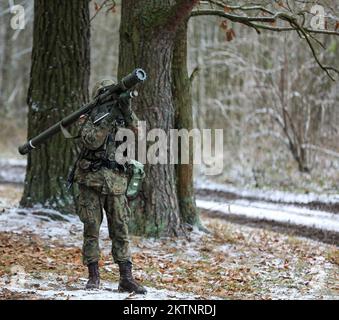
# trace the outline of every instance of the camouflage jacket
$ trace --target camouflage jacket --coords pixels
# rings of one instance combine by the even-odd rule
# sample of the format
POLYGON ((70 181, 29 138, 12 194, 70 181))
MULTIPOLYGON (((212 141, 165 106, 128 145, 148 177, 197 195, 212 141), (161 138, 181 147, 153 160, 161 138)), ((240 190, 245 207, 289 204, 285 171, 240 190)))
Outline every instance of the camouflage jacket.
POLYGON ((115 151, 116 147, 114 139, 115 134, 120 127, 126 127, 136 130, 138 118, 131 109, 130 103, 114 107, 112 112, 102 120, 98 121, 103 115, 107 113, 107 104, 99 107, 90 114, 82 117, 78 120, 79 138, 79 142, 81 150, 81 158, 77 161, 74 179, 75 182, 92 188, 103 194, 121 194, 125 193, 127 186, 127 175, 105 167, 101 167, 97 171, 93 171, 86 169, 86 164, 99 159, 103 157, 111 161, 115 160, 115 151))

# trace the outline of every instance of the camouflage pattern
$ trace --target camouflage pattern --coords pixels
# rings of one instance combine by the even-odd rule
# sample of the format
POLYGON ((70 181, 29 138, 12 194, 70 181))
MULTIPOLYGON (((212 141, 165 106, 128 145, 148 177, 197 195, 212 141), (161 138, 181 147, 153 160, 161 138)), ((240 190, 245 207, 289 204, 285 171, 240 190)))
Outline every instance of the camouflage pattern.
POLYGON ((129 247, 128 224, 130 213, 125 195, 124 194, 116 195, 107 195, 99 193, 93 189, 80 184, 79 186, 78 209, 78 214, 80 219, 84 225, 83 262, 86 266, 91 263, 99 261, 100 256, 99 239, 99 231, 103 218, 103 209, 105 210, 108 223, 109 235, 112 242, 112 255, 115 263, 129 261, 131 261, 131 255, 129 247))
POLYGON ((116 118, 121 116, 126 121, 124 126, 131 127, 135 127, 138 120, 134 113, 132 112, 130 104, 125 102, 120 108, 115 108, 113 113, 96 124, 94 122, 99 110, 93 111, 91 115, 82 117, 78 122, 81 148, 85 151, 85 156, 79 160, 75 172, 74 180, 79 186, 79 195, 77 199, 77 211, 80 219, 84 225, 83 263, 87 265, 99 260, 100 253, 99 244, 99 231, 103 216, 103 209, 106 213, 110 238, 112 241, 112 252, 113 258, 116 263, 120 262, 131 261, 131 257, 129 248, 128 223, 130 212, 125 194, 128 182, 128 176, 124 173, 111 169, 100 167, 95 171, 88 170, 90 162, 102 158, 108 159, 112 162, 115 158, 115 143, 112 138, 118 129, 116 118))
MULTIPOLYGON (((127 118, 117 111, 104 119, 97 125, 93 123, 93 118, 90 116, 84 117, 78 121, 81 139, 81 147, 91 151, 87 158, 91 158, 95 159, 102 154, 106 154, 108 159, 112 161, 115 160, 115 144, 113 140, 107 141, 109 135, 114 136, 118 128, 114 120, 116 117, 123 116, 125 120, 127 118)), ((120 194, 126 191, 127 185, 127 180, 120 174, 112 170, 106 168, 102 168, 95 172, 85 170, 86 166, 86 160, 80 160, 75 171, 75 182, 90 187, 103 194, 120 194)), ((130 108, 126 108, 130 114, 131 122, 126 121, 126 126, 135 128, 137 124, 138 119, 130 108)))
POLYGON ((106 86, 109 86, 115 84, 115 82, 111 79, 105 79, 98 81, 94 86, 92 92, 92 99, 93 99, 98 95, 100 90, 106 86))

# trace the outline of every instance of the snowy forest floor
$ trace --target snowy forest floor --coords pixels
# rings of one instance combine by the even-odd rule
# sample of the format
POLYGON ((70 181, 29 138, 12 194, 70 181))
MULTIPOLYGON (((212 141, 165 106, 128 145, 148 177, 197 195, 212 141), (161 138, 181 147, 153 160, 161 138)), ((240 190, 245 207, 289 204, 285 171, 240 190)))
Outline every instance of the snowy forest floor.
POLYGON ((110 243, 107 230, 104 222, 101 231, 102 258, 100 262, 103 281, 100 290, 90 291, 83 290, 87 274, 86 269, 81 262, 82 225, 78 218, 73 216, 62 217, 56 212, 43 209, 27 210, 16 208, 22 192, 22 186, 13 184, 0 185, 0 299, 339 299, 339 252, 338 247, 299 237, 289 236, 269 230, 234 224, 218 218, 211 218, 203 213, 202 218, 203 225, 210 230, 209 234, 195 230, 186 238, 143 239, 138 237, 132 237, 131 241, 136 278, 146 285, 149 292, 146 296, 117 293, 118 270, 110 255, 110 243))

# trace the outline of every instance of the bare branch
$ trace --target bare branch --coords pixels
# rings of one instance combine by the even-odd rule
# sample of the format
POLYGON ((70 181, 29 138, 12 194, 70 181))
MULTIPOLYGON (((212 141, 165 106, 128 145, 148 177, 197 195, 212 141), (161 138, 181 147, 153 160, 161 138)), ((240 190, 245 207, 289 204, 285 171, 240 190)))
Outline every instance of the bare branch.
POLYGON ((326 149, 325 148, 314 145, 308 144, 303 144, 302 146, 303 148, 312 150, 321 152, 327 155, 332 156, 338 158, 339 158, 339 153, 336 152, 332 150, 326 149))
POLYGON ((109 1, 110 1, 114 2, 112 4, 112 6, 115 6, 116 5, 115 0, 104 0, 102 4, 99 6, 94 15, 90 18, 90 22, 92 22, 92 21, 98 14, 106 5, 109 1))
MULTIPOLYGON (((259 34, 261 29, 280 32, 283 31, 296 31, 301 38, 305 39, 315 60, 321 69, 328 75, 331 80, 335 81, 334 77, 332 76, 331 71, 339 74, 339 70, 333 67, 323 65, 318 57, 315 49, 311 40, 315 42, 319 45, 324 48, 323 44, 310 33, 339 35, 339 33, 325 30, 313 30, 304 27, 305 20, 304 13, 300 12, 297 14, 302 17, 302 23, 299 23, 297 17, 292 14, 289 14, 285 12, 278 12, 274 13, 271 11, 268 12, 273 16, 268 17, 264 16, 244 16, 233 14, 217 9, 200 9, 192 11, 190 17, 199 16, 207 16, 209 15, 216 16, 238 23, 244 24, 255 29, 259 34), (262 23, 275 23, 279 20, 286 22, 291 26, 287 27, 278 27, 266 25, 262 23), (257 22, 261 22, 261 24, 255 23, 257 22)), ((236 7, 232 7, 238 9, 245 8, 248 10, 263 10, 264 8, 259 6, 251 7, 243 7, 240 6, 236 7)), ((223 4, 216 1, 211 2, 220 6, 223 4)), ((227 6, 227 8, 233 8, 228 6, 227 6)))

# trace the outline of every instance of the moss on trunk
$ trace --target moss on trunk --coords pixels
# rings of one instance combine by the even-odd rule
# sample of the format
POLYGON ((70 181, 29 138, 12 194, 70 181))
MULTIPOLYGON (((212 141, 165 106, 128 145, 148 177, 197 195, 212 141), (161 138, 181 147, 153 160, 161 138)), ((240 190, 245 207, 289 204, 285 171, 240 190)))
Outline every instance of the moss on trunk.
MULTIPOLYGON (((177 129, 187 129, 189 132, 193 127, 192 101, 191 92, 191 86, 187 68, 187 21, 184 21, 178 29, 176 34, 174 51, 172 63, 172 91, 175 107, 175 125, 177 129)), ((185 164, 177 165, 177 190, 180 212, 181 221, 188 224, 193 225, 197 224, 199 221, 198 213, 195 202, 193 180, 193 149, 186 146, 190 151, 190 164, 185 164)), ((180 162, 180 153, 179 155, 179 164, 180 162)))
MULTIPOLYGON (((172 93, 172 61, 175 42, 176 31, 183 21, 189 14, 194 5, 198 1, 171 1, 159 0, 155 1, 143 0, 138 1, 126 0, 122 2, 122 13, 120 31, 119 78, 137 67, 144 68, 148 75, 148 79, 140 89, 140 96, 134 100, 134 107, 139 118, 146 121, 148 129, 161 128, 167 132, 175 126, 175 114, 174 101, 172 93)), ((170 164, 162 165, 146 165, 145 169, 147 177, 140 195, 138 199, 130 203, 132 210, 132 217, 130 225, 130 229, 133 233, 151 235, 179 235, 181 228, 181 224, 177 194, 176 173, 175 166, 170 164)))

